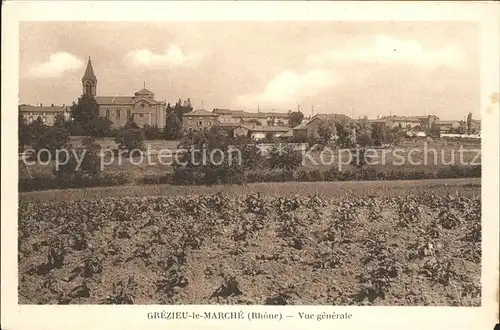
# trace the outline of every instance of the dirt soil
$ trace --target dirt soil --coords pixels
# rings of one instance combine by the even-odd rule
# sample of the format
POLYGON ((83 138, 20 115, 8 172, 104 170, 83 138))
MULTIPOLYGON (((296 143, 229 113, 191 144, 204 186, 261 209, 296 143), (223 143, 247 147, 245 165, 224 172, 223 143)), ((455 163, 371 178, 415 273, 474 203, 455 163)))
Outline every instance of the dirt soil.
POLYGON ((54 202, 19 201, 19 304, 210 304, 339 305, 480 306, 481 214, 480 188, 473 196, 434 195, 431 188, 418 194, 378 197, 272 196, 217 193, 197 196, 169 197, 116 197, 54 202))

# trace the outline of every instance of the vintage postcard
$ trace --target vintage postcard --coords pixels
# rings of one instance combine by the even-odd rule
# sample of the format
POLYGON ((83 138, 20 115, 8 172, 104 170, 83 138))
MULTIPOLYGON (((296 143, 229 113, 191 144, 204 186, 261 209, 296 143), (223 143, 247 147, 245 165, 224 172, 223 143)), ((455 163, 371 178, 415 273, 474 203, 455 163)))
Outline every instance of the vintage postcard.
POLYGON ((317 329, 493 329, 499 318, 499 28, 499 4, 492 2, 192 2, 123 2, 5 1, 2 18, 2 329, 248 329, 252 328, 317 329))

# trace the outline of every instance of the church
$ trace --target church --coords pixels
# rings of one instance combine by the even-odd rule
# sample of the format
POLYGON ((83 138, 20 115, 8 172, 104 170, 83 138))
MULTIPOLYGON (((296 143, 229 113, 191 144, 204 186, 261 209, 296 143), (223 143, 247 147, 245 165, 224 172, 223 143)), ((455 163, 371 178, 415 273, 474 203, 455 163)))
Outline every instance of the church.
POLYGON ((97 96, 97 79, 94 72, 90 57, 89 58, 84 76, 82 78, 82 94, 94 96, 99 106, 99 116, 107 118, 113 122, 113 127, 120 127, 126 124, 127 120, 131 120, 141 127, 145 125, 156 126, 159 128, 164 128, 166 121, 166 102, 155 100, 154 93, 144 87, 132 96, 97 96))

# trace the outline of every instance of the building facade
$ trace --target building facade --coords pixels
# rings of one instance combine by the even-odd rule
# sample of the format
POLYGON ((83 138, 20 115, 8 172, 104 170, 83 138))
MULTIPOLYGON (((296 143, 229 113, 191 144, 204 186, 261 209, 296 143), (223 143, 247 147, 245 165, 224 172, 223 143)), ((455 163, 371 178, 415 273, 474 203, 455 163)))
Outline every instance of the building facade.
POLYGON ((65 105, 61 106, 53 106, 55 105, 48 106, 44 106, 41 104, 37 106, 23 104, 19 106, 19 112, 27 124, 30 124, 35 121, 40 117, 43 123, 50 126, 54 124, 57 115, 62 115, 65 120, 69 120, 70 116, 70 107, 65 105))
POLYGON ((184 132, 190 132, 210 129, 212 127, 218 125, 218 115, 212 112, 203 109, 199 109, 188 113, 184 113, 182 117, 182 125, 184 132))
POLYGON ((293 130, 291 128, 274 126, 250 125, 240 125, 234 129, 234 136, 245 136, 252 139, 257 140, 261 140, 266 138, 266 136, 271 135, 275 137, 278 137, 293 130))
POLYGON ((433 115, 421 116, 399 116, 393 115, 395 116, 385 116, 380 119, 385 121, 387 126, 391 128, 399 127, 403 129, 419 129, 423 131, 427 131, 429 129, 434 125, 439 125, 439 118, 433 115))
POLYGON ((290 117, 290 113, 268 112, 250 112, 242 110, 219 109, 215 108, 217 109, 213 109, 213 113, 217 115, 220 123, 243 124, 250 124, 250 125, 258 123, 263 126, 287 126, 289 122, 290 117))
POLYGON ((113 122, 112 127, 120 127, 126 124, 127 121, 131 120, 141 127, 145 125, 155 126, 159 128, 164 128, 166 121, 166 102, 156 100, 153 92, 145 88, 145 87, 138 91, 132 96, 97 96, 97 81, 90 58, 89 58, 84 76, 82 78, 82 94, 94 96, 99 106, 99 116, 107 118, 113 122))

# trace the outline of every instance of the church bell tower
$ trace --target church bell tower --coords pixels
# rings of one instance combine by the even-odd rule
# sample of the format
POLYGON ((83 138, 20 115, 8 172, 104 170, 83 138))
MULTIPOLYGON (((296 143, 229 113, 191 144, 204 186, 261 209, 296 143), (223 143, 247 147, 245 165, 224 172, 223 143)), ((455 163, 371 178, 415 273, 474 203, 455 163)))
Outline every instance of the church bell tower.
POLYGON ((87 65, 84 76, 82 78, 82 94, 85 95, 90 95, 95 97, 96 95, 97 79, 94 73, 90 57, 89 57, 87 65))

